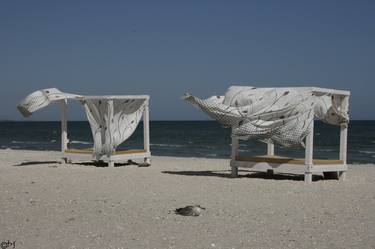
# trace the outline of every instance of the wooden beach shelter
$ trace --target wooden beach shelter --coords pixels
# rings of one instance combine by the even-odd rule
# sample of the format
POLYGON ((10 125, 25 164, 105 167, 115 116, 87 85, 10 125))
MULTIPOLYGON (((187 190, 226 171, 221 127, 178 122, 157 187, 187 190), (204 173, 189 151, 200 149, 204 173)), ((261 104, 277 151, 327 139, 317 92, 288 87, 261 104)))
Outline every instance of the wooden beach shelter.
POLYGON ((62 157, 66 163, 72 160, 94 160, 107 162, 109 166, 113 167, 115 162, 121 162, 133 159, 144 159, 145 164, 150 165, 150 160, 151 154, 150 150, 149 127, 149 95, 124 95, 102 96, 86 96, 67 93, 62 92, 55 88, 49 88, 40 90, 32 93, 25 98, 17 107, 23 116, 27 117, 37 110, 54 103, 59 103, 61 107, 61 147, 62 157), (80 149, 71 148, 68 140, 67 109, 68 100, 75 100, 80 102, 84 108, 91 128, 94 144, 94 148, 80 149), (143 149, 123 150, 117 150, 116 148, 133 134, 143 116, 143 149))
POLYGON ((349 120, 348 111, 350 91, 310 87, 274 88, 263 88, 236 86, 231 86, 224 96, 215 96, 203 100, 188 94, 184 96, 185 100, 193 104, 224 125, 232 129, 231 173, 233 177, 237 177, 239 167, 248 168, 255 171, 274 173, 303 174, 306 182, 312 182, 312 174, 323 174, 328 178, 345 179, 347 168, 347 133, 349 120), (330 160, 313 158, 314 136, 314 118, 326 123, 339 126, 340 132, 339 158, 330 160), (239 150, 240 140, 255 139, 267 143, 267 154, 258 156, 252 156, 240 155, 239 150), (274 144, 293 149, 299 146, 305 147, 305 158, 291 158, 274 155, 274 144))

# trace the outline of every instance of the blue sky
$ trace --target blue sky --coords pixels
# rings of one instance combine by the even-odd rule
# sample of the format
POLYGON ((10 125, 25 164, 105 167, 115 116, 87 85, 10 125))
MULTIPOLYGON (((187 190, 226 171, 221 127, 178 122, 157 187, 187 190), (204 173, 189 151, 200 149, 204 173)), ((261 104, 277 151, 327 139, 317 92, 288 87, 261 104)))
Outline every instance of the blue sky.
MULTIPOLYGON (((315 86, 350 90, 352 94, 351 100, 351 117, 355 119, 375 119, 374 101, 375 81, 375 1, 300 1, 163 1, 14 1, 2 0, 0 4, 0 119, 23 120, 15 108, 17 102, 34 90, 50 87, 56 87, 63 91, 84 94, 151 94, 151 119, 156 120, 191 120, 208 119, 199 111, 179 99, 187 90, 200 97, 223 94, 230 85, 281 86, 315 86)), ((35 114, 30 120, 58 120, 57 107, 50 107, 35 114)), ((69 113, 72 120, 85 119, 79 104, 73 104, 69 113)))

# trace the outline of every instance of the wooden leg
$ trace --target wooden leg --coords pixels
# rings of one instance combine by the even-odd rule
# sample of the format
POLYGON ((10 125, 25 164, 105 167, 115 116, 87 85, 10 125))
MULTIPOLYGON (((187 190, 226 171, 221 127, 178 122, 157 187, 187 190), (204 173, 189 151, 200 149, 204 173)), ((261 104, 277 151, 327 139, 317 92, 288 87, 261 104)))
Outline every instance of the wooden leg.
POLYGON ((239 144, 239 140, 236 136, 232 135, 232 143, 231 160, 230 164, 231 168, 231 176, 234 178, 238 177, 238 167, 239 166, 235 165, 235 161, 238 155, 239 144))
POLYGON ((342 171, 340 172, 339 173, 339 180, 341 181, 345 181, 346 179, 346 171, 342 171))
POLYGON ((304 179, 306 183, 310 183, 312 182, 312 178, 313 160, 313 149, 314 129, 314 121, 312 121, 309 134, 307 135, 305 140, 306 144, 305 153, 305 165, 306 167, 305 172, 304 179))
POLYGON ((312 181, 312 173, 310 172, 305 172, 304 179, 305 182, 307 183, 311 183, 312 181))
POLYGON ((147 157, 145 158, 144 159, 144 163, 139 166, 146 167, 151 166, 151 158, 147 157))
POLYGON ((234 163, 231 163, 231 175, 233 178, 237 178, 238 176, 238 168, 235 164, 234 166, 234 163))

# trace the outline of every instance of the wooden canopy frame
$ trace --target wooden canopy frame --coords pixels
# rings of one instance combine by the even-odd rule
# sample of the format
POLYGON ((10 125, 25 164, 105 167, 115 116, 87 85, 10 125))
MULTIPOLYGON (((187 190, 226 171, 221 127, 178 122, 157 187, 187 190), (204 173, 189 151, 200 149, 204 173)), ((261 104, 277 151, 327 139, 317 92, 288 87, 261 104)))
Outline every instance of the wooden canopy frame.
MULTIPOLYGON (((251 157, 239 156, 239 141, 246 138, 244 137, 232 136, 231 169, 232 177, 238 177, 238 168, 241 167, 249 168, 255 171, 258 171, 272 173, 275 171, 281 173, 300 174, 304 174, 304 178, 305 182, 312 182, 312 175, 314 174, 323 173, 327 177, 331 177, 333 176, 338 179, 344 180, 346 176, 347 166, 347 138, 348 124, 340 124, 340 142, 339 159, 335 160, 313 159, 313 149, 314 125, 305 140, 306 147, 305 150, 305 158, 303 159, 290 158, 277 156, 274 153, 274 145, 267 142, 267 155, 251 157)), ((311 88, 316 94, 327 94, 340 96, 341 107, 346 107, 349 103, 350 92, 348 91, 320 88, 311 88)))
MULTIPOLYGON (((145 164, 150 165, 151 163, 150 140, 149 133, 150 135, 149 126, 149 101, 150 97, 147 95, 122 95, 118 96, 85 96, 84 99, 104 99, 108 100, 109 106, 113 107, 113 100, 118 99, 141 99, 145 100, 145 107, 142 115, 143 119, 143 149, 139 149, 116 151, 109 156, 105 155, 101 156, 100 160, 106 162, 110 167, 114 167, 114 163, 117 162, 126 161, 132 159, 138 159, 143 158, 145 164)), ((66 163, 71 162, 73 159, 78 160, 93 160, 93 148, 81 149, 74 149, 68 148, 69 141, 68 137, 67 116, 67 99, 65 99, 60 101, 61 113, 61 150, 63 161, 66 163)))

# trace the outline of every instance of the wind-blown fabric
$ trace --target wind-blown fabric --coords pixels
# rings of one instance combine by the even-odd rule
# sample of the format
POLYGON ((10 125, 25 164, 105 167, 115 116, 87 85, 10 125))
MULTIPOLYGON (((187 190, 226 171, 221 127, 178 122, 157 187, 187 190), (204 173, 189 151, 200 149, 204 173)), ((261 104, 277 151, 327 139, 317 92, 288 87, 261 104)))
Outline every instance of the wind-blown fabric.
POLYGON ((104 155, 109 155, 113 153, 118 145, 119 145, 132 135, 141 119, 146 103, 144 99, 117 99, 113 100, 103 99, 86 99, 84 102, 85 111, 90 124, 94 142, 94 152, 97 157, 104 155))
POLYGON ((49 89, 44 89, 36 91, 30 94, 22 101, 17 105, 17 107, 21 114, 25 117, 29 117, 34 112, 42 108, 47 106, 52 103, 63 100, 72 99, 78 99, 82 97, 83 96, 79 95, 67 93, 62 92, 56 88, 47 88, 49 89))
POLYGON ((332 95, 331 96, 318 94, 309 88, 263 88, 236 86, 231 86, 224 96, 214 96, 203 100, 189 94, 185 95, 184 99, 199 108, 220 123, 227 127, 232 127, 232 135, 255 139, 270 143, 275 143, 287 147, 291 147, 304 146, 304 139, 310 131, 315 116, 327 123, 337 125, 348 122, 348 106, 341 107, 341 101, 338 96, 332 95))
POLYGON ((36 91, 27 96, 17 107, 24 117, 28 117, 34 112, 53 103, 60 101, 66 101, 69 99, 79 100, 84 107, 92 132, 94 143, 94 156, 98 159, 104 155, 111 155, 119 145, 129 138, 134 132, 140 121, 145 108, 146 103, 146 99, 116 98, 112 99, 105 96, 94 98, 62 92, 55 88, 49 88, 36 91))

